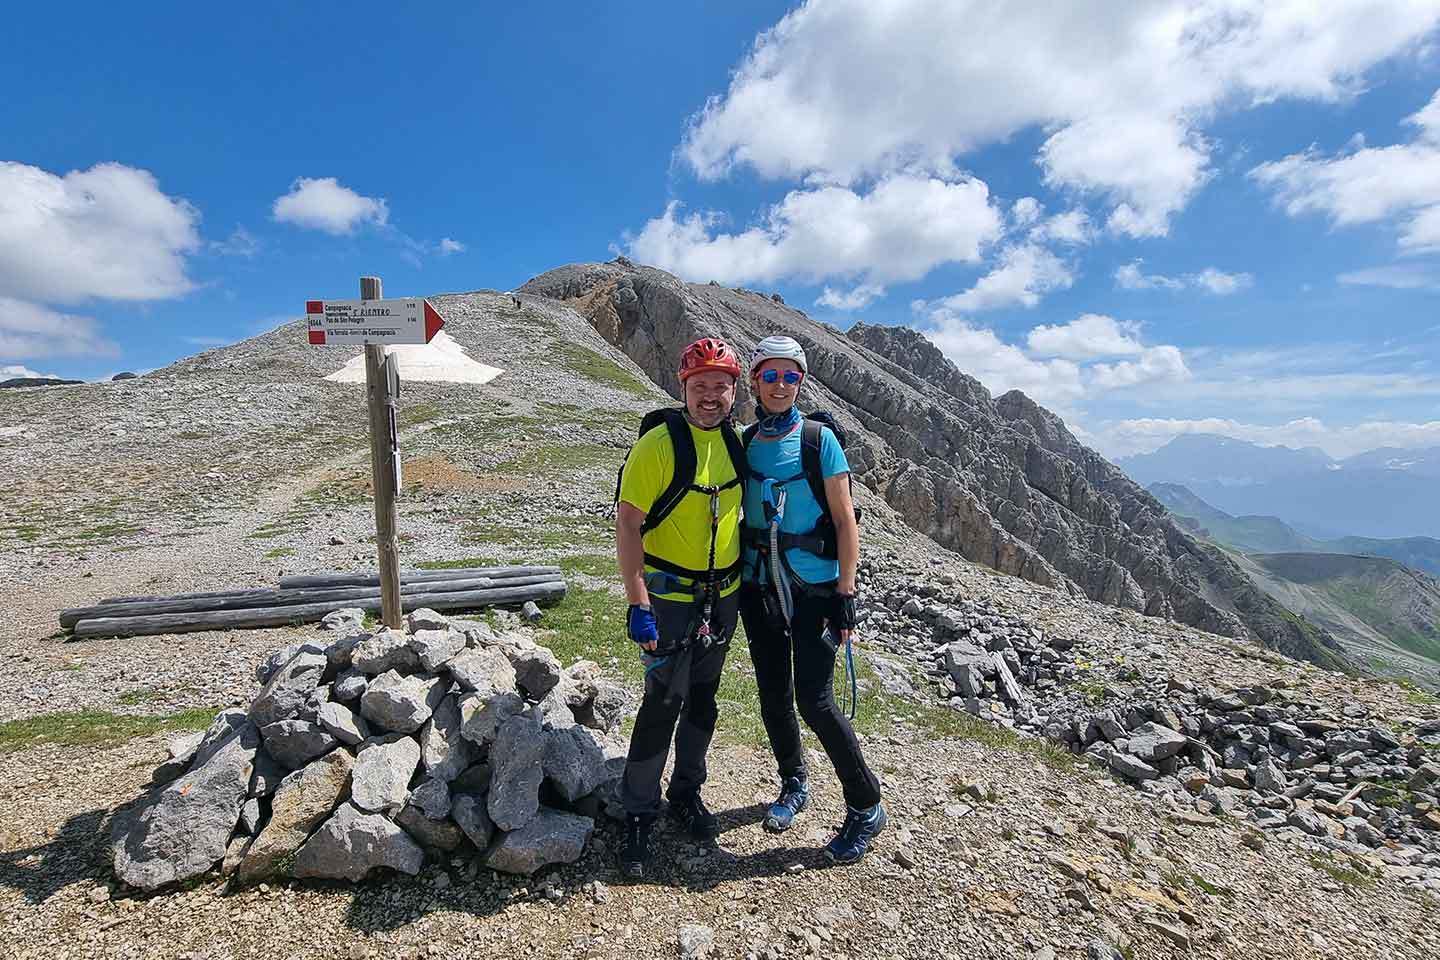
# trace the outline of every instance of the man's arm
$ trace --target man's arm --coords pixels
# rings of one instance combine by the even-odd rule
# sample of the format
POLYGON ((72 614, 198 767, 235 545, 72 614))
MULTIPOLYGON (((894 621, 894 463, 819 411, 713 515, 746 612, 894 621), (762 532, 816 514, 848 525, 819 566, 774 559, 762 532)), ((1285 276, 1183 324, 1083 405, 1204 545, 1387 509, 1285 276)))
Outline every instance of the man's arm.
POLYGON ((644 580, 644 551, 641 526, 647 514, 628 502, 621 501, 618 508, 616 528, 617 558, 628 603, 647 606, 651 601, 644 580))

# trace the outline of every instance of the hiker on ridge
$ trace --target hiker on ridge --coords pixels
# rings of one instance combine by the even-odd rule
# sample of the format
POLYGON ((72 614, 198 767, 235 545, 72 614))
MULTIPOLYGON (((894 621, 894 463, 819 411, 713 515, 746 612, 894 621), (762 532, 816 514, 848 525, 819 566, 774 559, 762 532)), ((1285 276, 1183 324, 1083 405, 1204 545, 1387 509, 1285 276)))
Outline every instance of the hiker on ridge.
POLYGON ((668 788, 669 814, 699 840, 714 839, 719 824, 699 795, 706 778, 706 755, 718 717, 716 697, 726 652, 737 621, 740 553, 739 516, 745 467, 742 444, 730 418, 741 368, 735 351, 721 339, 702 338, 684 349, 678 371, 686 406, 648 413, 622 468, 617 495, 617 555, 629 605, 627 633, 641 648, 646 671, 643 699, 633 729, 621 789, 627 827, 619 867, 628 878, 643 877, 651 829, 661 805, 660 782, 673 733, 677 757, 668 788))
POLYGON ((802 415, 795 404, 808 369, 803 347, 789 336, 764 338, 751 355, 749 374, 757 402, 757 423, 744 431, 749 472, 744 497, 742 615, 758 687, 762 717, 779 769, 782 789, 763 822, 767 831, 784 832, 808 803, 807 772, 795 708, 820 741, 842 785, 848 811, 841 829, 823 850, 830 862, 851 863, 860 859, 887 822, 878 781, 865 762, 850 722, 837 706, 832 687, 837 652, 843 643, 849 666, 850 636, 855 627, 856 572, 859 550, 858 516, 853 507, 843 433, 826 414, 802 415))

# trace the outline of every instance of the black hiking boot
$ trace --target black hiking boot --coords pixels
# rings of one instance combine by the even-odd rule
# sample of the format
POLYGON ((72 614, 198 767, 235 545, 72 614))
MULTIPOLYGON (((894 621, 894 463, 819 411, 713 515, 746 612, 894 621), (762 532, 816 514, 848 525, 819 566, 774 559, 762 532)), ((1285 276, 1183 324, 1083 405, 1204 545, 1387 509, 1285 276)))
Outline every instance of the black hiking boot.
POLYGON ((669 816, 685 827, 693 838, 701 840, 712 840, 718 835, 719 827, 718 818, 708 810, 698 792, 671 799, 669 805, 669 816))
POLYGON ((622 875, 628 879, 635 880, 643 879, 646 865, 649 858, 649 839, 654 820, 654 815, 627 814, 625 821, 625 841, 619 857, 619 864, 622 875))

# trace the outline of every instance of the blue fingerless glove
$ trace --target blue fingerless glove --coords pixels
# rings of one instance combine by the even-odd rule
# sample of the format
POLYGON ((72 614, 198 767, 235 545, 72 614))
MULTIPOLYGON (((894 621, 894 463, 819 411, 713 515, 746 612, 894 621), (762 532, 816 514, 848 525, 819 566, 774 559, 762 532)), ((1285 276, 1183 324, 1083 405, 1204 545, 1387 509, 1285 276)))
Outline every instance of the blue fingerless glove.
POLYGON ((629 606, 627 626, 628 637, 637 644, 658 643, 659 637, 658 628, 654 614, 650 608, 639 605, 633 604, 629 606))

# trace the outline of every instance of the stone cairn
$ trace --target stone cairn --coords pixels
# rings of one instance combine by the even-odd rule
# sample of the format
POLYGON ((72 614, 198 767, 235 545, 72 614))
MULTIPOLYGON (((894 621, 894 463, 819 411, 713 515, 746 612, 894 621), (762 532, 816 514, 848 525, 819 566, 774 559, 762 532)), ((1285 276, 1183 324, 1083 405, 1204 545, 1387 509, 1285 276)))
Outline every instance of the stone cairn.
POLYGON ((409 614, 406 630, 363 631, 360 609, 335 611, 322 624, 340 638, 300 642, 274 653, 255 671, 262 688, 248 710, 224 709, 207 730, 171 740, 170 759, 157 768, 150 791, 114 819, 111 836, 114 870, 119 880, 147 891, 202 875, 220 863, 222 874, 244 884, 283 876, 358 880, 380 867, 416 875, 427 856, 451 855, 468 843, 492 870, 521 874, 580 858, 600 816, 620 816, 617 793, 625 746, 612 738, 627 704, 623 688, 601 678, 598 664, 584 660, 564 670, 553 654, 521 633, 499 634, 483 623, 448 618, 425 608, 409 614))
MULTIPOLYGON (((1402 878, 1440 891, 1440 726, 1440 719, 1421 720, 1403 732, 1373 717, 1362 703, 1324 704, 1286 687, 1284 679, 1221 690, 1204 688, 1172 673, 1146 677, 1132 667, 1109 676, 1081 671, 1072 640, 1048 635, 995 603, 964 597, 945 575, 929 582, 881 575, 873 568, 861 572, 872 600, 861 603, 860 624, 867 637, 897 657, 871 656, 879 682, 890 693, 908 693, 914 688, 901 658, 921 667, 934 696, 956 709, 1027 735, 1046 737, 1147 792, 1171 794, 1177 806, 1196 815, 1229 815, 1270 833, 1304 840, 1346 853, 1374 853, 1402 878)), ((1133 655, 1164 654, 1137 641, 1133 655)))

